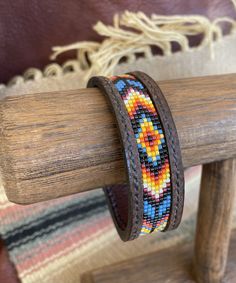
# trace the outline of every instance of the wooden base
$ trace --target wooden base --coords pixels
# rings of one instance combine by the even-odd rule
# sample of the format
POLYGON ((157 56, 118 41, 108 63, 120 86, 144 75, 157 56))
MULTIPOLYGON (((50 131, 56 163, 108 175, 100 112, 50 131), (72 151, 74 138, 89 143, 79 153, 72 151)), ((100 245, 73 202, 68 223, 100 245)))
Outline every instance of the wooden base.
MULTIPOLYGON (((196 282, 194 278, 193 267, 192 260, 193 262, 193 256, 194 246, 189 244, 183 245, 178 245, 161 251, 136 258, 132 260, 126 261, 113 265, 94 270, 89 273, 83 274, 81 282, 84 283, 140 283, 146 282, 151 283, 191 283, 196 282)), ((236 229, 232 231, 231 241, 229 251, 229 255, 225 274, 224 283, 236 283, 236 229)))
POLYGON ((225 274, 225 270, 227 263, 227 258, 231 232, 235 199, 236 173, 236 159, 225 160, 203 165, 202 177, 200 194, 195 241, 194 263, 196 278, 198 283, 222 283, 225 274))

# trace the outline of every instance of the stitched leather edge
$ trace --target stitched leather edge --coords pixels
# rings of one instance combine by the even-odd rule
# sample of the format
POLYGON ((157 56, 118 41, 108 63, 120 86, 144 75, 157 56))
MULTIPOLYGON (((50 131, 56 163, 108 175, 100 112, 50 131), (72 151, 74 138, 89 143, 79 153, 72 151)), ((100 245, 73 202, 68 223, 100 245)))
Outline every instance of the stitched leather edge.
MULTIPOLYGON (((131 123, 123 101, 115 87, 111 81, 104 77, 93 77, 88 81, 87 87, 98 87, 108 100, 112 110, 115 115, 119 131, 121 144, 123 145, 123 151, 127 172, 127 181, 128 185, 123 185, 123 190, 128 190, 128 216, 126 228, 124 227, 121 215, 122 215, 117 204, 116 196, 114 192, 116 185, 106 187, 104 190, 107 197, 110 210, 118 232, 122 240, 125 241, 132 240, 138 237, 141 231, 143 215, 143 189, 141 168, 139 162, 139 155, 131 123)), ((121 189, 119 196, 121 198, 122 191, 121 189)), ((122 200, 127 202, 127 199, 122 200)), ((127 198, 126 194, 124 197, 127 198)))

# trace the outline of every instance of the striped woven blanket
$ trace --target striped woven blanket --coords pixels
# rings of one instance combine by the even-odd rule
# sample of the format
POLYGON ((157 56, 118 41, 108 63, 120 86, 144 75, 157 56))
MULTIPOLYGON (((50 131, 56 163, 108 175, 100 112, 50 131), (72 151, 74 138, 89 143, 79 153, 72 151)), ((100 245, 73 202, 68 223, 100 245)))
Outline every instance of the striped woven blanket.
POLYGON ((22 282, 69 282, 79 282, 80 275, 84 272, 95 268, 116 262, 152 251, 160 249, 183 240, 191 241, 194 231, 194 214, 197 208, 196 202, 198 191, 200 171, 199 166, 186 171, 187 185, 187 195, 192 196, 188 199, 185 209, 184 219, 180 229, 172 233, 158 233, 149 237, 142 237, 135 241, 124 244, 119 238, 117 234, 108 211, 105 198, 102 190, 96 190, 92 192, 84 193, 28 206, 17 205, 9 202, 6 198, 3 188, 0 189, 0 217, 1 221, 0 226, 1 235, 4 240, 9 252, 11 260, 15 265, 19 276, 22 282))

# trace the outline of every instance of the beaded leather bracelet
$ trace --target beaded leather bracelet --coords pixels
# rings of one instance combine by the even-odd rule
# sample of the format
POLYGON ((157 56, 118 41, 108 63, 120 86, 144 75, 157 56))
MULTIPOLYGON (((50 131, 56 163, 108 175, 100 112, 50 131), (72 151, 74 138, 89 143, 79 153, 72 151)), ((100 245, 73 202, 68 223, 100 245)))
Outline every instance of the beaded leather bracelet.
POLYGON ((135 72, 118 76, 107 77, 94 77, 89 80, 88 87, 99 87, 108 100, 115 115, 120 135, 121 144, 122 142, 127 174, 127 184, 115 185, 111 185, 104 188, 105 193, 108 199, 110 210, 115 224, 121 239, 125 241, 135 239, 140 235, 152 233, 154 231, 165 231, 174 229, 179 225, 182 215, 184 199, 184 174, 178 137, 174 122, 168 105, 158 85, 147 75, 141 72, 135 72))

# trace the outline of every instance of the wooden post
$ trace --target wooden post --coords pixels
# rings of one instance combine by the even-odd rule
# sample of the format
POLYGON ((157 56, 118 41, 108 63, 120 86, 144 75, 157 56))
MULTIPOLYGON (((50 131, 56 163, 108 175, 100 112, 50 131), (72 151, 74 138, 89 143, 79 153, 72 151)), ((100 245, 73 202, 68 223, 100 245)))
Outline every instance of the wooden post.
MULTIPOLYGON (((126 179, 123 157, 115 120, 110 107, 102 93, 97 88, 45 93, 10 96, 0 101, 0 171, 5 190, 10 201, 23 204, 27 204, 102 187, 109 184, 123 183, 126 179)), ((236 74, 230 74, 205 77, 192 78, 158 82, 170 106, 179 136, 184 167, 187 167, 229 158, 236 157, 236 74)))
POLYGON ((203 166, 201 189, 200 195, 198 217, 196 234, 195 251, 194 263, 197 280, 198 283, 219 283, 223 280, 227 259, 231 230, 232 218, 235 198, 236 180, 236 159, 230 159, 223 161, 210 163, 203 166))

